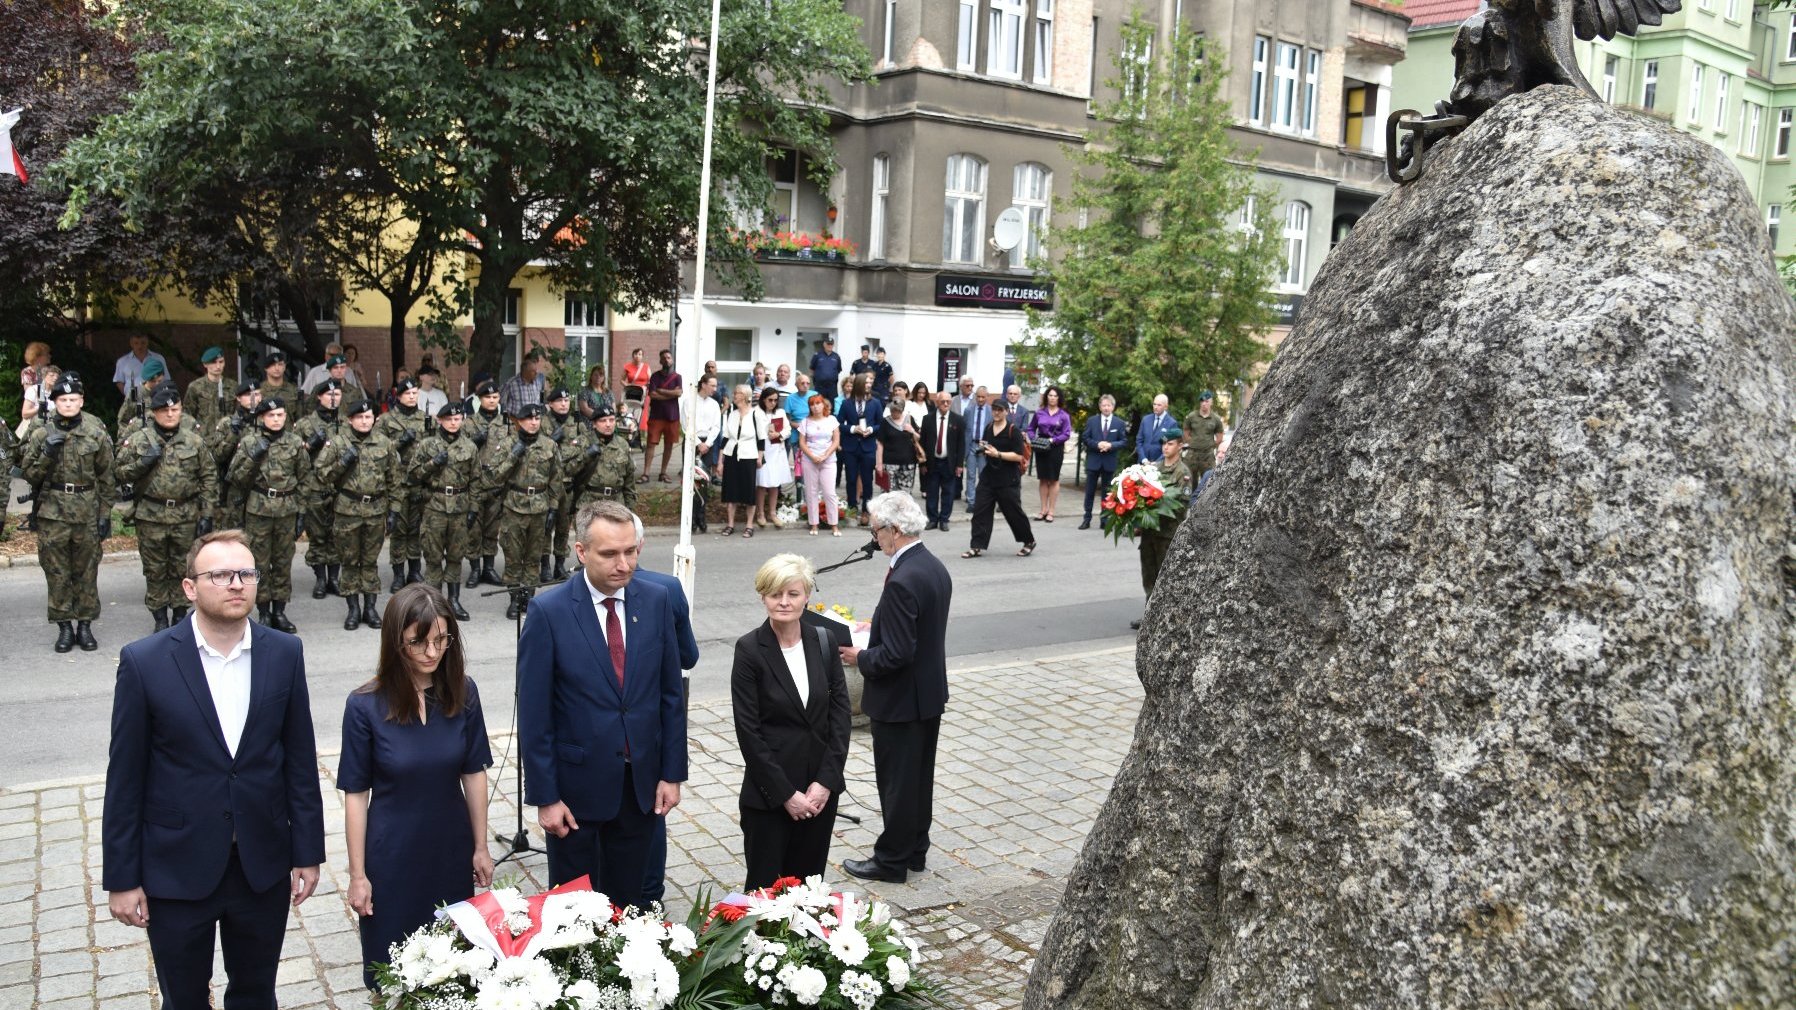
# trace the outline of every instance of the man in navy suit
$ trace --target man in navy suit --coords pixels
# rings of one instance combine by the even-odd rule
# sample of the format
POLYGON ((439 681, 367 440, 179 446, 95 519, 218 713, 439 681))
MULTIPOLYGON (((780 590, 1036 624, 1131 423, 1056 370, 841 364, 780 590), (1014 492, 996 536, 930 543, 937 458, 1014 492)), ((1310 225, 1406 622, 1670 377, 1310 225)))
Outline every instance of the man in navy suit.
POLYGON ((551 887, 585 875, 618 906, 642 905, 660 821, 678 802, 687 771, 686 725, 675 609, 669 590, 633 576, 639 547, 632 513, 619 503, 598 499, 581 508, 575 523, 580 574, 531 601, 517 653, 518 719, 526 781, 525 802, 538 808, 538 820, 546 834, 551 887))
POLYGON ((1090 529, 1094 498, 1106 494, 1117 468, 1118 447, 1127 443, 1127 424, 1114 414, 1115 400, 1110 394, 1103 394, 1099 399, 1100 413, 1088 419, 1080 437, 1086 449, 1086 476, 1083 520, 1077 529, 1090 529))
POLYGON ((1151 412, 1142 418, 1138 429, 1135 448, 1138 462, 1160 462, 1163 432, 1176 423, 1168 412, 1169 398, 1163 392, 1154 398, 1151 412))
POLYGON ((859 526, 870 525, 865 506, 874 493, 873 477, 877 453, 877 435, 884 409, 881 401, 868 395, 871 380, 855 376, 851 395, 842 402, 837 414, 841 432, 840 456, 845 477, 847 506, 860 511, 859 526))
POLYGON ((943 564, 919 541, 927 523, 922 509, 907 493, 896 492, 879 495, 871 504, 874 539, 890 560, 884 589, 874 612, 868 648, 839 647, 844 664, 857 665, 865 680, 862 706, 871 723, 874 763, 884 825, 869 860, 845 859, 842 865, 848 873, 859 878, 904 883, 909 872, 925 871, 932 815, 933 779, 941 719, 948 697, 945 638, 953 584, 943 564))
POLYGON ((325 851, 322 806, 302 647, 298 638, 248 621, 258 579, 253 555, 242 531, 224 530, 202 536, 189 551, 182 588, 194 607, 192 618, 122 649, 116 682, 103 819, 103 882, 115 920, 147 929, 165 1009, 198 1010, 208 1007, 215 934, 222 935, 226 1010, 274 1010, 276 975, 289 911, 313 893, 325 851))
MULTIPOLYGON (((677 577, 640 568, 645 537, 641 517, 633 515, 637 546, 635 578, 659 585, 668 590, 674 605, 676 635, 681 671, 689 671, 695 667, 700 655, 690 618, 690 612, 684 589, 677 577)), ((663 817, 658 823, 655 846, 648 860, 644 891, 645 900, 651 902, 662 901, 665 891, 666 822, 663 817)))

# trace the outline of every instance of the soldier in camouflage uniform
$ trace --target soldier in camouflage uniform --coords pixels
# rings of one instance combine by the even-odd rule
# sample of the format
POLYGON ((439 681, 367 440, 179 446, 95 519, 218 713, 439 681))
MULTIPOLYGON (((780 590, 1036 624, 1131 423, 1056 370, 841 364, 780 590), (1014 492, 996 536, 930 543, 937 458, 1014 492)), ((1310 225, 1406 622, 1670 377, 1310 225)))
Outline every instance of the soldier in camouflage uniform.
POLYGON ((346 357, 340 353, 329 357, 326 362, 327 378, 336 380, 340 385, 343 403, 354 403, 366 399, 371 399, 348 370, 346 357))
POLYGON ((17 439, 10 425, 0 422, 0 540, 8 539, 11 535, 6 526, 8 508, 11 502, 11 473, 22 457, 17 439))
MULTIPOLYGON (((284 352, 272 348, 261 359, 261 375, 259 382, 261 399, 265 400, 278 397, 286 404, 297 408, 303 401, 303 397, 287 376, 287 358, 284 352)), ((289 419, 296 424, 298 416, 289 419)), ((301 412, 296 409, 295 414, 301 412)))
MULTIPOLYGON (((339 594, 340 559, 334 535, 334 521, 336 490, 315 465, 308 473, 304 494, 304 511, 307 542, 306 561, 316 578, 311 593, 313 600, 339 594)), ((343 427, 338 410, 342 397, 341 385, 333 378, 318 383, 313 392, 314 408, 293 427, 315 462, 320 451, 329 439, 340 432, 343 427)))
POLYGON ((564 476, 561 493, 555 504, 557 518, 550 548, 553 565, 552 572, 544 573, 542 582, 565 580, 568 574, 566 566, 575 494, 573 479, 576 470, 584 460, 583 452, 591 439, 591 430, 571 409, 571 397, 567 388, 558 386, 550 390, 544 402, 547 408, 542 432, 559 446, 559 458, 564 476))
POLYGON ((127 426, 137 421, 139 426, 147 420, 148 404, 155 390, 164 384, 172 384, 160 359, 152 357, 143 363, 140 383, 127 394, 121 404, 116 418, 115 429, 119 434, 119 442, 124 441, 127 426))
POLYGON ((459 402, 449 402, 437 411, 438 432, 418 445, 408 473, 410 486, 424 488, 428 493, 423 512, 421 542, 424 555, 424 579, 427 585, 441 586, 458 620, 470 619, 460 601, 462 559, 469 554, 477 512, 473 488, 479 474, 479 452, 472 440, 463 434, 464 408, 459 402))
MULTIPOLYGON (((502 585, 494 569, 502 509, 502 489, 487 488, 483 482, 477 482, 475 494, 478 511, 473 549, 480 555, 479 565, 470 564, 470 572, 466 585, 468 589, 480 584, 502 585)), ((497 386, 489 380, 479 383, 474 392, 480 405, 464 418, 464 431, 484 456, 491 443, 505 441, 508 434, 507 423, 500 410, 500 398, 497 386)))
POLYGON ((200 359, 205 374, 188 384, 183 400, 183 414, 194 421, 202 433, 211 433, 220 418, 228 415, 232 409, 234 383, 224 377, 226 362, 223 350, 218 346, 206 348, 200 359))
POLYGON ((211 530, 217 493, 218 469, 195 426, 184 424, 182 397, 170 382, 155 389, 149 402, 151 423, 133 432, 121 446, 114 468, 119 482, 134 485, 135 523, 145 581, 145 604, 153 616, 154 630, 161 631, 186 617, 187 601, 182 588, 185 557, 193 540, 211 530))
POLYGON ((297 630, 284 612, 291 595, 291 568, 297 536, 303 522, 303 490, 312 460, 302 441, 287 428, 285 402, 279 397, 263 399, 256 409, 258 426, 244 433, 229 468, 229 480, 246 492, 245 527, 261 576, 257 589, 258 620, 265 625, 290 634, 297 630))
POLYGON ((618 501, 634 512, 636 500, 636 465, 626 439, 617 433, 617 414, 608 404, 595 409, 592 421, 593 436, 586 439, 577 459, 572 463, 574 494, 573 510, 577 512, 591 501, 600 499, 618 501))
POLYGON ((391 493, 403 480, 396 449, 375 431, 374 403, 364 398, 342 410, 347 429, 331 437, 320 451, 316 464, 336 493, 334 527, 342 569, 340 588, 349 608, 343 629, 353 631, 362 623, 375 630, 383 626, 376 605, 379 590, 378 561, 382 541, 397 519, 391 507, 391 493))
POLYGON ((388 553, 394 576, 389 591, 395 593, 409 583, 422 581, 421 567, 423 554, 420 532, 424 496, 422 490, 409 485, 403 478, 414 457, 416 446, 430 434, 430 421, 418 407, 419 385, 415 379, 407 376, 395 385, 397 405, 379 418, 375 430, 394 446, 399 454, 399 468, 393 493, 393 508, 398 514, 398 524, 389 537, 388 553))
MULTIPOLYGON (((522 406, 516 419, 516 432, 507 439, 489 442, 482 464, 482 475, 488 486, 502 492, 504 509, 500 536, 504 557, 504 577, 506 586, 533 589, 542 583, 542 568, 547 552, 561 480, 558 445, 540 433, 544 407, 539 403, 522 406)), ((516 620, 530 594, 513 593, 506 617, 516 620)))
MULTIPOLYGON (((1140 554, 1144 593, 1150 597, 1195 484, 1194 476, 1189 466, 1181 457, 1184 433, 1177 425, 1170 425, 1162 429, 1163 457, 1158 467, 1162 485, 1170 491, 1177 486, 1187 496, 1176 506, 1173 515, 1163 519, 1158 530, 1140 532, 1138 546, 1140 554)), ((1138 628, 1140 621, 1131 622, 1131 628, 1138 628)))
POLYGON ((235 407, 228 415, 220 418, 212 427, 206 438, 206 444, 220 470, 220 500, 215 522, 217 528, 240 529, 244 527, 245 493, 226 479, 237 448, 244 434, 255 427, 255 409, 259 403, 259 387, 254 379, 238 383, 235 393, 235 407))
POLYGON ((90 623, 101 615, 96 581, 102 543, 111 533, 111 505, 114 499, 113 447, 104 425, 91 415, 83 414, 83 387, 77 375, 65 374, 50 391, 55 417, 33 431, 22 455, 22 471, 38 497, 37 529, 39 561, 48 587, 48 619, 60 627, 55 650, 65 654, 77 644, 85 651, 97 650, 90 623))

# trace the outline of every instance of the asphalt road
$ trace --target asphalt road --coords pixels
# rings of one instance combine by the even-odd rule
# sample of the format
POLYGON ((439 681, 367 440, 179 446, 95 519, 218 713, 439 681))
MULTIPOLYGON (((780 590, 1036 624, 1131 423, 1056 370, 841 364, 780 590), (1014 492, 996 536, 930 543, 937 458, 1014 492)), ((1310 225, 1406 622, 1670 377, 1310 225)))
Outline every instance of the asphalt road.
MULTIPOLYGON (((1095 529, 1078 532, 1076 499, 1072 519, 1034 525, 1040 547, 1032 558, 1018 558, 1003 521, 998 522, 991 553, 976 560, 957 557, 967 546, 969 523, 958 513, 949 533, 928 532, 924 544, 944 559, 955 582, 948 652, 962 666, 1119 645, 1133 639, 1127 623, 1140 614, 1142 603, 1137 555, 1131 545, 1114 546, 1095 529)), ((105 769, 112 687, 119 646, 150 631, 151 619, 142 604, 142 576, 134 559, 107 561, 99 573, 105 617, 94 626, 99 652, 54 654, 54 627, 45 621, 43 576, 37 568, 0 569, 0 629, 4 629, 0 671, 0 789, 100 773, 105 769)), ((765 558, 783 550, 806 554, 820 567, 846 556, 865 539, 863 530, 847 528, 839 540, 791 529, 759 532, 753 540, 704 536, 696 538, 698 574, 693 617, 702 657, 691 678, 693 698, 726 697, 734 641, 766 617, 752 586, 754 572, 765 558)), ((298 597, 288 609, 305 643, 314 716, 321 751, 337 748, 344 695, 372 675, 378 631, 342 631, 343 601, 310 599, 311 571, 296 562, 293 582, 298 597)), ((505 596, 482 597, 463 591, 473 619, 461 626, 471 674, 482 687, 490 730, 500 732, 509 724, 515 653, 513 623, 504 620, 505 596)), ((817 600, 848 605, 863 617, 870 615, 882 586, 884 556, 820 577, 817 600)), ((671 572, 676 538, 671 531, 650 531, 644 566, 671 572)))

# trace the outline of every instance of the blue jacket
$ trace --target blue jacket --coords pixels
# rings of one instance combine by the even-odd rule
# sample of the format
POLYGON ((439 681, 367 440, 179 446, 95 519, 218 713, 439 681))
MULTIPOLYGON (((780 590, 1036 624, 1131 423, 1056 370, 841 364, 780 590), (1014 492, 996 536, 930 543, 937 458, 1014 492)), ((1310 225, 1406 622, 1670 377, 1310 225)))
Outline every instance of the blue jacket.
POLYGON ((191 619, 121 649, 114 699, 102 829, 104 890, 143 889, 150 898, 197 900, 212 894, 224 877, 234 841, 247 882, 258 892, 282 883, 293 868, 321 865, 325 858, 321 792, 302 646, 297 637, 255 624, 250 630, 250 704, 235 758, 229 752, 198 651, 191 619))
POLYGON ((563 801, 579 822, 614 819, 621 803, 627 752, 633 775, 631 784, 641 810, 652 810, 658 781, 681 782, 687 778, 687 729, 677 639, 677 619, 669 591, 651 581, 634 579, 625 587, 626 653, 624 683, 621 693, 587 579, 577 572, 574 578, 536 597, 530 604, 517 650, 518 721, 525 775, 525 802, 536 807, 563 801))
POLYGON ((672 598, 681 670, 690 670, 695 667, 700 655, 690 618, 690 608, 683 589, 678 578, 674 576, 638 568, 634 577, 666 588, 672 598))
POLYGON ((1160 462, 1162 455, 1163 432, 1167 427, 1176 426, 1177 422, 1169 410, 1165 413, 1158 415, 1150 412, 1142 417, 1136 439, 1136 451, 1138 462, 1160 462))
POLYGON ((1107 419, 1100 413, 1089 417, 1080 436, 1086 451, 1086 467, 1088 471, 1116 470, 1118 448, 1128 442, 1127 424, 1120 416, 1113 414, 1107 419), (1100 452, 1097 447, 1100 442, 1108 442, 1113 445, 1109 452, 1100 452))
POLYGON ((879 398, 866 399, 864 408, 859 407, 854 399, 849 398, 842 401, 837 414, 838 421, 841 426, 841 453, 845 455, 865 456, 870 458, 876 455, 877 433, 883 417, 884 407, 879 398), (864 436, 855 433, 850 430, 864 419, 871 433, 864 436))

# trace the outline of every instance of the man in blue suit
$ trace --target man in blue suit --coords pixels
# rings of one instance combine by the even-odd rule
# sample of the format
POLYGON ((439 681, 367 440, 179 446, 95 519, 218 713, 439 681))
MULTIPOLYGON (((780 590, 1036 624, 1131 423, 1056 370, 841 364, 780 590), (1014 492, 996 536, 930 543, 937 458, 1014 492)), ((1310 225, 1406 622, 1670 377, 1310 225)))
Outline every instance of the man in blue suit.
POLYGON ((1163 392, 1154 398, 1151 412, 1142 417, 1137 435, 1135 448, 1138 462, 1160 463, 1162 456, 1161 448, 1164 430, 1177 424, 1168 411, 1169 399, 1163 392))
POLYGON ((551 887, 590 874, 594 886, 619 906, 642 905, 660 821, 678 802, 687 771, 686 723, 674 602, 667 588, 633 577, 639 547, 632 513, 619 503, 598 499, 583 507, 575 520, 579 575, 531 601, 518 650, 518 719, 526 781, 525 802, 538 808, 538 820, 546 834, 551 887))
POLYGON ((1125 422, 1114 414, 1115 398, 1107 393, 1100 397, 1098 414, 1088 419, 1080 437, 1086 449, 1086 475, 1083 519, 1078 529, 1085 530, 1091 527, 1094 497, 1100 497, 1106 493, 1117 469, 1118 448, 1127 442, 1127 427, 1125 422))
MULTIPOLYGON (((669 591, 674 604, 675 626, 681 671, 689 671, 695 667, 700 654, 690 619, 690 612, 684 589, 677 577, 640 568, 645 536, 640 516, 633 516, 637 547, 635 578, 661 586, 669 591)), ((666 823, 663 817, 658 823, 655 847, 649 858, 644 888, 645 901, 661 901, 665 895, 666 823)), ((799 380, 807 379, 801 372, 799 380)))
POLYGON ((221 935, 228 1010, 275 1010, 276 975, 289 911, 313 893, 325 851, 322 806, 302 647, 297 637, 249 622, 259 574, 243 532, 225 529, 197 539, 187 557, 183 589, 194 608, 193 617, 122 649, 115 689, 103 822, 103 882, 115 920, 147 929, 165 1009, 198 1010, 208 1007, 215 935, 221 935))
POLYGON ((859 510, 859 526, 869 526, 866 504, 874 494, 873 476, 877 454, 877 435, 884 409, 881 401, 868 395, 871 379, 856 376, 853 382, 851 395, 843 401, 837 413, 841 434, 840 456, 845 477, 847 507, 859 510))

